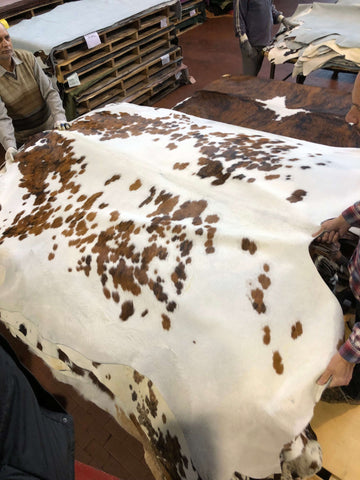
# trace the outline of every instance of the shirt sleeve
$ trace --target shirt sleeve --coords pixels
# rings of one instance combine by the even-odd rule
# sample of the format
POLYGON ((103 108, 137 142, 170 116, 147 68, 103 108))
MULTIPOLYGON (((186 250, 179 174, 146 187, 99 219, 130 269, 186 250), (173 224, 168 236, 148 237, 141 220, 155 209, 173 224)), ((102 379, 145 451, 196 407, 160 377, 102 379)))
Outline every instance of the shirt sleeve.
POLYGON ((52 115, 54 119, 54 123, 58 121, 67 122, 66 117, 62 102, 59 93, 53 85, 50 78, 44 73, 37 60, 35 60, 34 69, 34 74, 40 89, 42 95, 44 99, 47 103, 50 109, 52 115))
POLYGON ((10 147, 16 148, 15 132, 11 118, 8 115, 6 107, 0 96, 0 142, 6 151, 10 147))
POLYGON ((243 35, 247 34, 245 20, 246 11, 247 11, 248 0, 234 0, 233 3, 233 8, 234 12, 233 13, 234 21, 235 35, 240 37, 243 35))
POLYGON ((339 354, 346 360, 351 363, 360 363, 360 323, 356 323, 354 326, 350 335, 346 342, 341 346, 339 350, 339 354))
POLYGON ((276 5, 272 4, 272 11, 273 23, 276 24, 281 22, 282 18, 284 18, 282 12, 278 11, 275 6, 276 5), (281 17, 280 19, 278 18, 281 17))
POLYGON ((360 201, 358 201, 352 206, 348 208, 341 213, 344 218, 351 226, 360 227, 360 201))

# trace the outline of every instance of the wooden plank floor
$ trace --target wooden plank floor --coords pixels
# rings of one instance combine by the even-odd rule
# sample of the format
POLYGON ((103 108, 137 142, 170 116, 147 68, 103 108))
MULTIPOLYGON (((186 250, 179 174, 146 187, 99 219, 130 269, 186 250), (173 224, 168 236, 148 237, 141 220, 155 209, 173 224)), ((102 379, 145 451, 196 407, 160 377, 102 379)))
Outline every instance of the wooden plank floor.
POLYGON ((360 463, 358 457, 360 450, 360 405, 355 406, 343 404, 331 404, 324 402, 320 402, 315 406, 314 417, 311 424, 318 437, 323 450, 323 465, 327 470, 333 474, 332 480, 356 480, 360 479, 360 463))

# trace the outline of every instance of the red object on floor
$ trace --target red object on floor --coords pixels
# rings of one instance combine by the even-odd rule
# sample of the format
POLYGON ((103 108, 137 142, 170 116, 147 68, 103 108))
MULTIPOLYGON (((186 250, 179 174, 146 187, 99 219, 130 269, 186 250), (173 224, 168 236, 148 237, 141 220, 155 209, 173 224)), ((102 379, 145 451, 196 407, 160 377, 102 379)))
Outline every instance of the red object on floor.
POLYGON ((88 465, 75 461, 75 480, 119 480, 118 478, 96 469, 88 465))

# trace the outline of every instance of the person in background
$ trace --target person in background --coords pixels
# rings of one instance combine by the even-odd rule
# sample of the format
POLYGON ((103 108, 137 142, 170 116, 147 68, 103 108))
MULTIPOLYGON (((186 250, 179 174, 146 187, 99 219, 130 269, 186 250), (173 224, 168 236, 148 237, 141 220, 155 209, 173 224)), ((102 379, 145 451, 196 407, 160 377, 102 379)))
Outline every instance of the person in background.
MULTIPOLYGON (((327 383, 332 376, 330 387, 338 387, 337 391, 332 388, 333 392, 328 391, 324 392, 322 399, 326 401, 333 402, 340 401, 355 404, 360 403, 360 238, 358 243, 349 262, 349 281, 350 287, 356 302, 355 324, 349 337, 331 359, 326 369, 317 381, 318 384, 323 385, 327 383)), ((338 217, 322 222, 320 228, 313 236, 322 235, 318 238, 323 242, 328 243, 336 242, 348 231, 350 227, 360 227, 360 201, 357 201, 342 212, 338 217)), ((345 118, 347 122, 355 125, 360 129, 360 74, 358 72, 352 92, 352 105, 345 118)))
POLYGON ((263 60, 264 54, 263 50, 270 42, 272 38, 272 28, 274 24, 282 23, 286 29, 290 29, 297 25, 285 18, 283 14, 277 10, 271 0, 233 0, 233 8, 235 35, 239 38, 240 47, 242 55, 243 71, 244 75, 256 76, 260 70, 263 60))
POLYGON ((54 87, 50 79, 43 71, 33 54, 24 50, 14 50, 5 21, 0 21, 0 142, 5 150, 5 160, 13 161, 18 149, 30 135, 46 130, 55 128, 60 129, 65 129, 69 128, 62 102, 58 92, 54 87))
POLYGON ((354 85, 352 91, 352 105, 345 118, 347 122, 356 125, 359 129, 360 127, 360 72, 359 72, 356 77, 354 85))

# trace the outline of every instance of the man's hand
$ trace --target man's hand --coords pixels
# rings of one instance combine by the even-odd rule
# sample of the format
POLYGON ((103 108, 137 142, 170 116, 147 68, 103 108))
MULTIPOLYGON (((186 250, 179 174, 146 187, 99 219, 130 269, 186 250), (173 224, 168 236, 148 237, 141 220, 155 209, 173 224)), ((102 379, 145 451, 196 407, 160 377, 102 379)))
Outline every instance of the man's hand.
POLYGON ((352 377, 353 371, 355 364, 346 361, 337 351, 330 361, 326 369, 317 381, 317 384, 321 385, 325 385, 332 375, 331 382, 329 386, 331 387, 348 385, 352 377))
POLYGON ((257 50, 250 44, 249 40, 246 40, 241 44, 243 53, 248 57, 252 58, 256 57, 257 53, 257 50))
POLYGON ((319 236, 318 240, 324 243, 331 243, 336 242, 340 238, 347 232, 351 225, 346 221, 341 214, 339 217, 332 219, 327 220, 321 223, 320 229, 311 236, 315 237, 319 236))
POLYGON ((13 147, 9 147, 6 151, 5 156, 5 161, 10 163, 14 162, 14 158, 17 153, 18 153, 17 149, 13 147))
POLYGON ((70 124, 68 122, 64 121, 57 121, 54 126, 54 129, 61 130, 66 130, 70 128, 70 124))
POLYGON ((298 24, 291 21, 284 17, 281 21, 281 22, 284 26, 287 29, 285 30, 290 30, 298 25, 298 24))

